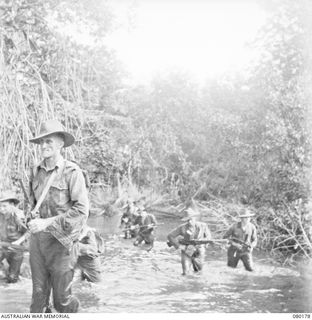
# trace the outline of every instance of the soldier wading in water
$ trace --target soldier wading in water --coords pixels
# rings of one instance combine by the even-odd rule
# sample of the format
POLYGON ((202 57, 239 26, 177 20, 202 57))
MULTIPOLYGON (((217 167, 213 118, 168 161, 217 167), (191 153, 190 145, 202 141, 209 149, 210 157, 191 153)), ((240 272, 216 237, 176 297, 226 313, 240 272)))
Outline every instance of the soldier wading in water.
POLYGON ((231 226, 229 230, 225 233, 224 238, 229 239, 230 243, 227 254, 227 264, 229 267, 236 268, 238 264, 239 260, 242 260, 244 266, 247 271, 253 271, 252 252, 257 243, 257 233, 255 225, 250 222, 250 218, 255 215, 251 213, 247 209, 243 209, 239 217, 241 221, 231 226))
MULTIPOLYGON (((181 220, 186 222, 182 224, 170 232, 167 237, 169 246, 173 245, 177 249, 179 249, 181 245, 179 242, 179 239, 186 241, 191 240, 211 240, 211 234, 209 229, 206 223, 201 222, 197 221, 200 215, 200 214, 194 206, 185 210, 185 215, 181 220)), ((192 265, 194 272, 198 272, 202 270, 205 256, 205 244, 200 244, 198 245, 185 245, 181 251, 182 275, 187 275, 192 265)))
POLYGON ((28 223, 31 234, 30 241, 30 261, 33 289, 30 311, 37 313, 44 312, 49 300, 50 289, 52 288, 54 306, 57 311, 63 313, 78 312, 79 300, 72 295, 71 288, 75 266, 78 258, 78 242, 82 228, 86 222, 89 211, 89 203, 84 176, 79 166, 63 158, 61 154, 61 150, 73 144, 75 140, 71 134, 65 131, 61 123, 55 120, 49 120, 42 124, 39 135, 29 141, 40 145, 41 153, 43 160, 33 168, 30 178, 30 192, 32 207, 36 205, 38 199, 42 200, 41 194, 48 189, 47 193, 38 211, 38 217, 28 223))

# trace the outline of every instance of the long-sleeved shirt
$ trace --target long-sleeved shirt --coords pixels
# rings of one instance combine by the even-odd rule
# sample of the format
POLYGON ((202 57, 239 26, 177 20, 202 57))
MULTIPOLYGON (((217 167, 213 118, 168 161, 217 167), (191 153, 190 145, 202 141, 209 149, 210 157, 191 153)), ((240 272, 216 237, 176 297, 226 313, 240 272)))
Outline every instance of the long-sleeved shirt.
POLYGON ((49 178, 53 171, 56 170, 56 176, 46 196, 39 209, 39 214, 42 219, 57 216, 53 223, 45 230, 49 232, 69 250, 71 249, 74 241, 78 240, 81 229, 87 219, 89 212, 89 204, 88 195, 82 171, 76 164, 61 157, 57 162, 54 168, 48 171, 43 161, 33 168, 30 178, 30 200, 33 208, 34 207, 46 185, 49 178))
POLYGON ((181 225, 174 229, 169 233, 167 237, 170 243, 174 244, 177 248, 179 245, 177 238, 180 236, 184 240, 210 240, 211 238, 211 234, 209 229, 206 223, 195 221, 194 225, 191 225, 187 222, 181 225))
POLYGON ((257 233, 255 225, 249 222, 243 229, 241 222, 238 222, 231 226, 227 232, 225 234, 223 238, 235 238, 244 242, 251 245, 253 247, 255 247, 257 243, 257 233))
POLYGON ((0 213, 0 239, 3 241, 12 242, 18 239, 26 232, 25 223, 25 217, 23 211, 22 211, 17 208, 13 206, 10 206, 8 212, 4 213, 0 213))

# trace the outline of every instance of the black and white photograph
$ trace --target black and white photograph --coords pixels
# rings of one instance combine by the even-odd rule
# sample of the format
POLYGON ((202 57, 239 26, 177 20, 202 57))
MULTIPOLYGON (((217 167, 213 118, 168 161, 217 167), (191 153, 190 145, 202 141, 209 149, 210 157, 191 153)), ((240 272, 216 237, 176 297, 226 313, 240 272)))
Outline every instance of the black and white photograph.
POLYGON ((312 0, 0 0, 0 312, 4 318, 20 317, 61 318, 121 317, 132 319, 166 317, 198 319, 208 316, 242 319, 259 315, 282 316, 286 319, 311 319, 312 310, 312 120, 312 0))

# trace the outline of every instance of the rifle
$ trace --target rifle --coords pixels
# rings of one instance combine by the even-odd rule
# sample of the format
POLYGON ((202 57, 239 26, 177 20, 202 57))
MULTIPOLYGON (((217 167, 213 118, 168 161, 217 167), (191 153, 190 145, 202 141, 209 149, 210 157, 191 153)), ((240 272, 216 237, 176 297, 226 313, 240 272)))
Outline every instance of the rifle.
POLYGON ((234 242, 234 244, 236 243, 241 245, 244 248, 250 249, 252 248, 251 245, 241 240, 234 237, 233 237, 229 239, 230 242, 234 242))
MULTIPOLYGON (((219 243, 228 242, 228 240, 226 239, 213 239, 207 240, 209 239, 199 240, 188 240, 180 239, 178 242, 182 245, 193 245, 193 246, 206 244, 210 244, 219 243)), ((168 241, 167 244, 170 248, 173 244, 172 243, 168 241)))
POLYGON ((2 247, 10 249, 10 248, 12 249, 16 249, 24 251, 25 251, 29 250, 25 247, 21 245, 15 244, 9 243, 11 242, 4 241, 0 241, 0 247, 2 247))
POLYGON ((30 204, 30 200, 27 192, 22 179, 19 179, 19 181, 21 188, 22 189, 25 201, 28 205, 30 204))
POLYGON ((179 242, 180 244, 185 245, 194 245, 211 244, 217 243, 228 242, 228 240, 226 239, 213 239, 207 240, 209 239, 199 240, 188 240, 180 239, 179 242))
POLYGON ((156 227, 160 225, 163 225, 163 223, 159 223, 157 224, 153 224, 143 225, 139 226, 141 225, 135 225, 134 228, 129 227, 122 230, 123 232, 133 230, 139 229, 146 228, 148 229, 152 227, 156 227))

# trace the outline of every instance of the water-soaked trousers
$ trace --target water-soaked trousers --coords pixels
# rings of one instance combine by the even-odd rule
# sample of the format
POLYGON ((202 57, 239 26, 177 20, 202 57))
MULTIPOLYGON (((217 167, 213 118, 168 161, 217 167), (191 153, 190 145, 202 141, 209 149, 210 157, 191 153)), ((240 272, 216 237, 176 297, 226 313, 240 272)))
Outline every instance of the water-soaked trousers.
POLYGON ((236 268, 238 264, 239 260, 242 260, 244 266, 247 271, 253 271, 253 267, 252 256, 251 252, 248 252, 239 250, 234 246, 230 246, 228 249, 227 256, 228 260, 227 264, 229 267, 236 268))
POLYGON ((90 282, 100 282, 101 280, 101 264, 100 259, 99 257, 93 258, 86 256, 82 256, 78 258, 77 268, 78 267, 81 271, 81 276, 83 280, 86 280, 90 282))
POLYGON ((182 271, 184 275, 189 273, 190 268, 192 265, 194 272, 198 272, 202 270, 203 268, 205 256, 205 249, 201 247, 202 248, 196 248, 192 254, 191 252, 191 254, 187 252, 187 249, 181 251, 181 257, 182 271))
POLYGON ((149 231, 140 232, 137 237, 134 243, 134 245, 138 245, 142 243, 144 240, 145 244, 147 244, 151 246, 153 246, 155 239, 154 231, 152 230, 147 230, 149 231))
POLYGON ((53 303, 56 310, 61 313, 73 313, 78 311, 79 303, 78 299, 72 295, 71 290, 72 283, 74 272, 74 268, 77 261, 77 247, 75 244, 73 249, 70 254, 65 247, 48 232, 41 232, 31 235, 30 244, 30 264, 32 276, 33 290, 30 312, 35 313, 43 313, 49 303, 50 291, 53 290, 53 303))
POLYGON ((4 259, 6 259, 9 266, 7 276, 7 282, 12 283, 14 283, 18 280, 22 263, 23 261, 23 257, 24 255, 22 250, 14 250, 2 249, 0 252, 0 262, 4 259))

